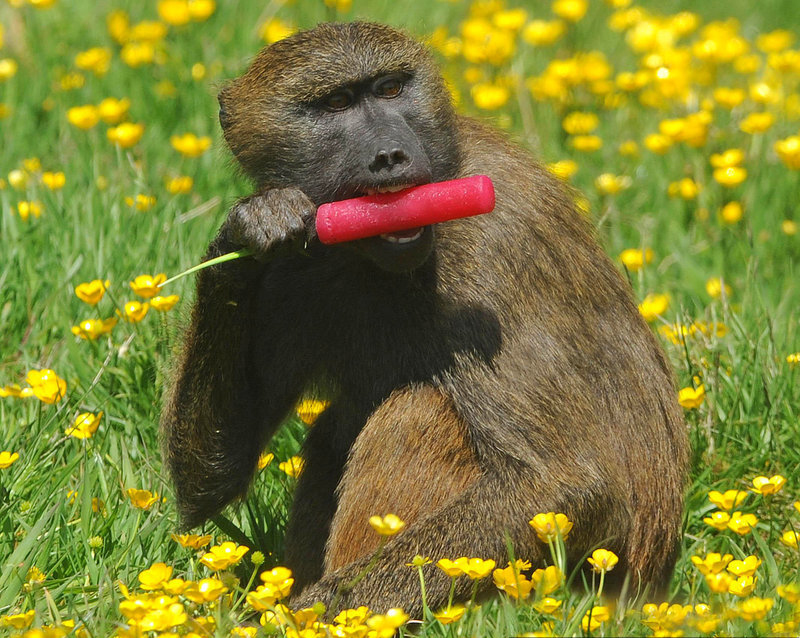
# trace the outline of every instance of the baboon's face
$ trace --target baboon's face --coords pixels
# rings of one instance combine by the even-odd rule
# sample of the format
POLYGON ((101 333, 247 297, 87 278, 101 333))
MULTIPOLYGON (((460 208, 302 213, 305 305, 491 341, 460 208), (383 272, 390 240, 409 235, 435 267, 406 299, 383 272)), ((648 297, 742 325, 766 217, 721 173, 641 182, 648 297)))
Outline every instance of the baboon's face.
MULTIPOLYGON (((454 115, 446 89, 423 47, 388 27, 356 23, 348 25, 324 25, 296 40, 281 41, 260 54, 248 72, 220 94, 221 120, 227 141, 243 166, 263 186, 293 185, 302 189, 316 204, 400 189, 455 177, 459 153, 456 147, 454 115)), ((427 261, 433 247, 434 227, 428 226, 353 242, 351 246, 388 271, 409 271, 427 261)))

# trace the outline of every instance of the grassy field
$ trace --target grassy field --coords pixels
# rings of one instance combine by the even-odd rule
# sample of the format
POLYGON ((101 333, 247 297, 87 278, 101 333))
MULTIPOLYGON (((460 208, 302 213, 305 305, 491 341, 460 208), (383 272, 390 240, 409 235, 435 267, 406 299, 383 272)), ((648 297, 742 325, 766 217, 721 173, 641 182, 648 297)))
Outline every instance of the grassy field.
POLYGON ((290 636, 390 636, 404 617, 382 611, 328 625, 315 623, 313 610, 291 615, 277 606, 287 587, 286 573, 265 571, 280 564, 285 516, 294 481, 291 463, 315 406, 290 420, 271 443, 249 498, 193 537, 175 539, 176 513, 158 449, 157 423, 164 379, 194 292, 191 277, 157 289, 159 273, 171 276, 197 263, 233 200, 249 191, 223 146, 216 118, 216 91, 267 42, 327 19, 366 18, 396 24, 429 41, 439 58, 460 110, 496 122, 575 186, 605 248, 625 273, 675 367, 693 448, 683 543, 667 606, 602 601, 595 582, 585 592, 565 586, 554 570, 539 573, 525 602, 510 583, 497 600, 425 619, 414 631, 423 636, 584 635, 797 635, 800 624, 800 386, 799 263, 800 249, 800 17, 795 0, 705 2, 601 0, 584 0, 390 3, 308 0, 281 2, 3 0, 0 6, 0 566, 0 631, 25 636, 251 636, 282 632, 290 636))

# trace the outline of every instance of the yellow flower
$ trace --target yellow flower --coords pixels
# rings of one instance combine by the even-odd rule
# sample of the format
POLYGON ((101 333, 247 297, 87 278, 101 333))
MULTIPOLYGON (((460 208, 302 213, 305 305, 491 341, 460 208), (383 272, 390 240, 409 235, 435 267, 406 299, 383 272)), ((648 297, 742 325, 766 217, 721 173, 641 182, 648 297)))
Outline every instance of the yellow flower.
POLYGON ((792 604, 800 602, 800 583, 791 583, 777 586, 776 590, 779 596, 792 604))
POLYGON ((449 624, 458 621, 466 612, 466 607, 462 605, 457 605, 440 611, 433 614, 436 619, 443 624, 449 624))
POLYGON ((19 201, 17 207, 17 213, 23 221, 27 221, 32 214, 36 218, 40 217, 42 213, 42 206, 40 202, 36 201, 19 201))
POLYGON ((124 304, 122 313, 118 309, 117 313, 130 323, 138 323, 145 317, 149 309, 149 304, 136 301, 129 301, 124 304))
POLYGON ((73 422, 73 424, 65 430, 65 434, 80 439, 86 439, 91 438, 98 428, 103 414, 102 410, 96 414, 89 412, 85 412, 78 415, 73 422))
POLYGON ((107 130, 107 139, 121 148, 130 148, 140 141, 144 131, 144 125, 140 123, 125 122, 107 130))
POLYGON ((29 627, 32 623, 35 617, 35 610, 29 610, 29 611, 22 613, 0 616, 0 627, 9 627, 20 630, 29 627))
POLYGON ((238 563, 241 559, 249 550, 248 546, 238 545, 232 542, 228 541, 218 545, 212 546, 207 553, 201 557, 200 562, 214 571, 226 569, 230 566, 238 563))
POLYGON ((409 617, 401 608, 391 608, 383 615, 376 614, 367 619, 366 623, 369 628, 381 635, 394 635, 396 629, 408 621, 409 617))
POLYGON ((259 470, 262 470, 274 460, 274 454, 270 453, 261 453, 258 459, 257 466, 259 470))
POLYGON ((562 121, 562 127, 569 135, 587 135, 593 132, 599 124, 599 119, 597 115, 591 112, 585 112, 575 111, 566 115, 562 121))
POLYGON ((554 615, 561 606, 563 601, 550 597, 545 597, 531 605, 534 609, 540 613, 550 615, 554 615))
POLYGON ((159 497, 157 493, 152 493, 148 490, 145 490, 133 488, 128 488, 126 493, 133 506, 139 509, 146 510, 150 508, 154 503, 158 501, 159 497))
POLYGON ((781 160, 785 163, 788 168, 796 170, 800 170, 800 135, 795 135, 787 138, 779 140, 774 143, 774 149, 781 160))
POLYGON ((135 40, 126 43, 120 51, 120 57, 126 65, 132 68, 137 68, 146 64, 152 63, 155 59, 156 51, 152 42, 140 40, 135 40))
POLYGON ((495 561, 491 559, 485 560, 478 558, 471 558, 462 564, 463 573, 473 580, 479 580, 484 578, 490 574, 496 565, 495 561))
POLYGON ((646 321, 650 322, 654 321, 657 317, 663 315, 669 307, 670 295, 653 293, 649 293, 638 306, 640 313, 646 321))
POLYGON ((139 573, 138 578, 142 589, 148 591, 161 589, 166 582, 169 581, 172 574, 173 568, 162 562, 154 564, 149 568, 139 573))
POLYGON ((166 181, 166 189, 172 194, 185 194, 191 191, 193 184, 193 179, 189 176, 179 176, 171 178, 166 181))
POLYGON ((738 511, 732 514, 728 523, 727 526, 730 530, 740 535, 744 535, 750 532, 755 527, 758 522, 758 520, 754 514, 744 514, 738 511))
POLYGON ((705 396, 705 392, 704 385, 702 384, 696 388, 690 387, 684 387, 679 391, 678 400, 679 404, 686 409, 696 409, 704 402, 705 396))
POLYGON ((796 221, 786 219, 781 222, 781 229, 783 233, 789 236, 793 236, 797 234, 798 230, 798 225, 796 221))
POLYGON ((187 157, 194 158, 201 155, 211 147, 211 138, 206 136, 199 137, 192 133, 187 133, 182 135, 174 135, 170 138, 170 142, 173 148, 182 154, 187 157))
POLYGON ((725 296, 728 297, 732 294, 732 290, 730 286, 724 282, 722 278, 718 277, 714 277, 707 280, 705 287, 709 296, 715 299, 720 298, 724 292, 725 296))
POLYGON ((731 489, 721 493, 719 491, 713 490, 708 493, 708 498, 710 502, 719 508, 724 510, 729 511, 736 507, 749 495, 747 491, 731 489))
POLYGON ((165 22, 173 26, 181 26, 190 22, 191 16, 189 9, 189 4, 187 0, 159 0, 157 7, 159 17, 165 22))
POLYGON ((522 32, 522 37, 525 41, 534 46, 548 46, 554 44, 557 40, 563 36, 566 30, 566 24, 560 20, 553 20, 549 21, 541 20, 533 20, 525 26, 522 32))
POLYGON ((554 540, 559 536, 565 541, 569 532, 572 528, 573 524, 563 513, 557 513, 549 512, 536 514, 533 519, 529 521, 529 525, 535 530, 540 540, 544 542, 549 542, 554 540))
POLYGON ((635 272, 641 269, 644 265, 652 262, 654 255, 652 249, 648 248, 643 250, 630 248, 625 250, 620 253, 619 258, 629 271, 635 272))
POLYGON ((398 533, 405 527, 405 523, 400 518, 395 515, 390 513, 382 517, 377 515, 369 518, 369 524, 380 536, 392 536, 398 533))
POLYGON ((744 101, 746 94, 744 90, 740 88, 718 87, 713 92, 714 100, 721 106, 728 109, 732 109, 739 105, 744 101))
POLYGON ((260 30, 261 38, 269 44, 273 43, 286 38, 292 35, 297 31, 296 27, 284 21, 277 18, 272 18, 263 24, 260 30))
POLYGON ((262 613, 267 611, 273 607, 278 598, 276 589, 270 585, 260 585, 255 590, 249 592, 246 597, 246 602, 257 612, 262 613))
POLYGON ((629 188, 632 182, 631 178, 627 176, 617 176, 610 173, 601 173, 595 180, 595 186, 601 194, 608 195, 614 195, 625 189, 629 188))
POLYGON ((181 534, 176 534, 172 533, 170 537, 184 547, 198 550, 204 547, 211 541, 212 537, 211 535, 181 534))
POLYGON ((644 141, 645 146, 652 152, 661 155, 665 154, 670 149, 673 144, 672 140, 669 136, 659 133, 647 135, 644 141))
POLYGON ((668 193, 670 197, 679 197, 685 200, 690 200, 695 199, 701 190, 699 185, 695 181, 690 178, 684 178, 678 181, 670 183, 668 187, 668 193))
POLYGON ((16 452, 12 453, 8 451, 0 451, 0 469, 6 469, 19 459, 19 453, 16 452))
POLYGON ((111 58, 111 53, 110 49, 103 47, 94 47, 78 53, 75 57, 75 65, 80 69, 86 71, 90 71, 99 76, 105 75, 109 69, 111 58))
POLYGON ((619 560, 617 555, 609 550, 601 549, 593 550, 592 556, 587 559, 587 560, 592 566, 594 572, 601 573, 611 571, 619 560))
POLYGON ((52 404, 62 399, 66 393, 66 382, 61 378, 51 369, 42 369, 40 370, 32 370, 28 372, 26 380, 31 387, 34 395, 45 403, 52 404))
POLYGON ((229 590, 219 579, 213 578, 206 578, 196 582, 192 582, 188 584, 182 593, 184 597, 198 604, 213 602, 229 590))
POLYGON ((158 295, 151 298, 149 302, 151 307, 158 311, 165 312, 171 309, 179 300, 179 295, 162 296, 158 295))
POLYGON ((774 53, 789 48, 793 44, 795 37, 794 33, 785 29, 777 29, 770 32, 759 35, 756 39, 756 45, 763 53, 774 53))
POLYGON ((741 220, 743 216, 743 208, 741 203, 736 201, 732 201, 723 206, 720 212, 723 221, 728 224, 734 224, 741 220))
POLYGON ((140 193, 136 195, 135 199, 132 197, 126 197, 125 202, 128 206, 133 207, 135 206, 136 210, 142 211, 146 211, 153 207, 157 201, 155 197, 146 195, 140 193))
POLYGON ((722 554, 714 552, 708 554, 704 559, 697 556, 692 556, 691 561, 700 572, 703 575, 720 573, 731 561, 733 557, 731 554, 720 555, 722 554))
POLYGON ((508 88, 499 84, 482 83, 473 85, 471 89, 471 94, 473 101, 478 108, 486 110, 495 110, 504 106, 508 101, 511 95, 508 88))
POLYGON ((710 573, 704 575, 705 580, 710 590, 714 593, 727 593, 731 584, 732 584, 733 580, 729 574, 723 571, 724 572, 710 573))
POLYGON ((97 107, 93 105, 84 105, 70 108, 67 113, 67 117, 69 122, 80 129, 87 130, 93 127, 99 122, 100 116, 97 107))
POLYGON ((674 629, 681 626, 684 622, 686 618, 693 610, 692 605, 686 605, 662 603, 658 605, 649 602, 642 607, 642 623, 654 630, 653 631, 674 629))
POLYGON ((598 150, 602 147, 603 142, 601 137, 594 135, 581 135, 577 136, 574 136, 569 139, 569 143, 575 150, 585 152, 590 152, 598 150))
POLYGON ((30 176, 26 171, 19 169, 14 169, 8 173, 8 182, 14 189, 23 190, 27 187, 30 177, 30 176))
POLYGON ((447 576, 454 578, 464 574, 464 568, 468 559, 465 557, 461 557, 454 561, 446 558, 440 559, 436 564, 447 576))
POLYGON ((558 589, 562 584, 564 580, 564 576, 560 569, 556 566, 548 566, 547 568, 535 570, 531 576, 531 581, 539 596, 546 596, 558 589))
POLYGON ((160 273, 154 276, 147 274, 143 274, 136 277, 133 281, 129 282, 130 287, 135 294, 143 298, 148 299, 157 295, 160 291, 160 287, 167 278, 164 273, 160 273))
POLYGON ((577 22, 583 18, 588 9, 588 0, 554 0, 551 7, 552 11, 558 16, 563 19, 572 22, 577 22))
POLYGON ((291 458, 284 462, 279 463, 278 468, 292 478, 297 478, 302 472, 304 465, 304 459, 299 456, 292 456, 291 458))
POLYGON ((747 178, 747 170, 744 168, 735 166, 724 168, 718 168, 713 171, 713 178, 720 184, 727 187, 733 187, 742 183, 747 178))
POLYGON ((781 490, 787 479, 781 475, 777 474, 771 477, 759 476, 755 477, 752 482, 754 487, 751 490, 762 495, 768 495, 773 494, 781 490))
POLYGON ((106 319, 89 319, 81 321, 77 326, 72 326, 71 331, 73 334, 85 340, 94 340, 103 335, 110 333, 118 321, 117 317, 106 319))
POLYGON ((547 165, 546 168, 554 175, 564 180, 568 180, 578 171, 578 164, 573 160, 561 160, 547 165))
POLYGON ((610 619, 610 608, 607 606, 594 606, 588 611, 587 611, 582 620, 581 625, 584 632, 594 631, 598 629, 602 624, 610 619))
POLYGON ((18 69, 18 65, 16 61, 10 58, 4 58, 0 60, 0 82, 10 79, 16 75, 18 69))
POLYGON ((727 571, 732 574, 738 577, 747 576, 754 576, 756 569, 763 563, 757 556, 750 555, 741 560, 732 560, 727 566, 727 571))
POLYGON ((213 0, 189 0, 189 11, 193 21, 203 21, 209 18, 216 11, 216 2, 213 0))
POLYGON ((82 301, 93 306, 97 304, 103 297, 110 284, 110 280, 101 280, 97 279, 89 282, 80 283, 74 290, 77 297, 82 301))
POLYGON ((527 579, 516 567, 509 564, 509 566, 503 569, 495 569, 493 573, 493 582, 498 589, 504 591, 510 596, 516 599, 525 599, 529 596, 530 592, 533 587, 533 582, 527 579))
POLYGON ((794 549, 798 549, 798 534, 793 530, 786 530, 781 534, 780 542, 786 546, 794 549))
POLYGON ((119 99, 111 97, 102 100, 97 107, 100 116, 105 123, 112 125, 117 124, 123 120, 126 116, 130 105, 130 100, 126 98, 119 99))
POLYGON ((47 171, 42 174, 42 182, 48 189, 53 191, 61 189, 65 184, 66 180, 64 172, 53 172, 47 171))
POLYGON ((330 405, 330 401, 319 400, 315 399, 302 399, 297 407, 296 411, 301 420, 308 426, 313 424, 324 410, 330 405))
POLYGON ((709 517, 705 517, 703 521, 710 526, 720 531, 728 527, 731 517, 726 511, 717 511, 712 513, 709 517))
POLYGON ((739 126, 742 131, 749 134, 755 134, 764 132, 771 128, 775 120, 774 116, 768 112, 758 112, 750 114, 742 120, 739 126))
POLYGON ((769 598, 765 599, 753 597, 740 602, 738 606, 738 612, 740 617, 748 622, 752 622, 758 620, 762 620, 774 605, 774 600, 769 598))
POLYGON ((743 576, 731 581, 728 588, 728 592, 740 597, 745 597, 750 595, 755 588, 756 580, 753 576, 743 576))

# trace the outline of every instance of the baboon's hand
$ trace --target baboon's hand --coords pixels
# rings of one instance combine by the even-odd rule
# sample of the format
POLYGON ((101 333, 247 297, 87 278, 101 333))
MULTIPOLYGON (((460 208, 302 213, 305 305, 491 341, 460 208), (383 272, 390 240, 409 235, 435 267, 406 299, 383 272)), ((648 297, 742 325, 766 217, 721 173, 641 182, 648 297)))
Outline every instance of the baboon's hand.
POLYGON ((263 258, 285 248, 302 249, 315 234, 314 221, 316 208, 312 201, 301 191, 295 188, 269 189, 235 203, 220 232, 228 244, 236 248, 246 248, 252 250, 257 258, 263 258))

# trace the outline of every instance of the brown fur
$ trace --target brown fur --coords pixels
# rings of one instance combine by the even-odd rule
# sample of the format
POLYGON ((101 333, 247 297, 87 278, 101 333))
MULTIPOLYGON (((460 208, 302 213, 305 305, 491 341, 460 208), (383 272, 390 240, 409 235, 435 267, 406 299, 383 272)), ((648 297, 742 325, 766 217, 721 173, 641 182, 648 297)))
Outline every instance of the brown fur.
MULTIPOLYGON (((386 26, 357 23, 322 26, 265 50, 246 73, 221 94, 226 140, 260 189, 236 205, 209 250, 209 258, 245 244, 266 255, 292 242, 308 244, 304 255, 289 251, 267 260, 240 260, 200 272, 194 316, 163 415, 164 443, 185 525, 197 524, 246 491, 260 451, 305 388, 319 383, 330 389, 331 405, 310 432, 304 450, 306 468, 299 480, 287 535, 286 562, 295 572, 298 606, 321 601, 421 612, 417 573, 404 565, 416 554, 437 558, 483 557, 505 564, 509 539, 517 556, 541 563, 547 551, 526 522, 539 512, 561 511, 575 523, 566 545, 573 565, 598 545, 621 554, 620 574, 630 573, 635 587, 668 583, 681 528, 688 441, 669 366, 650 330, 639 314, 626 282, 603 253, 563 186, 525 152, 482 124, 454 114, 430 58, 418 44, 386 26), (296 109, 320 79, 329 86, 396 68, 399 63, 415 69, 414 130, 431 162, 433 182, 482 172, 493 178, 498 204, 491 214, 438 225, 430 258, 410 272, 388 272, 350 246, 323 247, 307 232, 315 205, 338 196, 353 178, 350 152, 362 145, 361 136, 331 144, 323 162, 318 149, 338 135, 333 118, 302 120, 296 109), (376 543, 365 524, 368 516, 393 512, 408 519, 408 527, 387 543, 373 570, 342 597, 337 592, 363 570, 376 543)), ((425 572, 429 603, 436 608, 446 603, 450 580, 430 564, 425 572)), ((456 597, 469 597, 471 584, 460 578, 456 597)))

